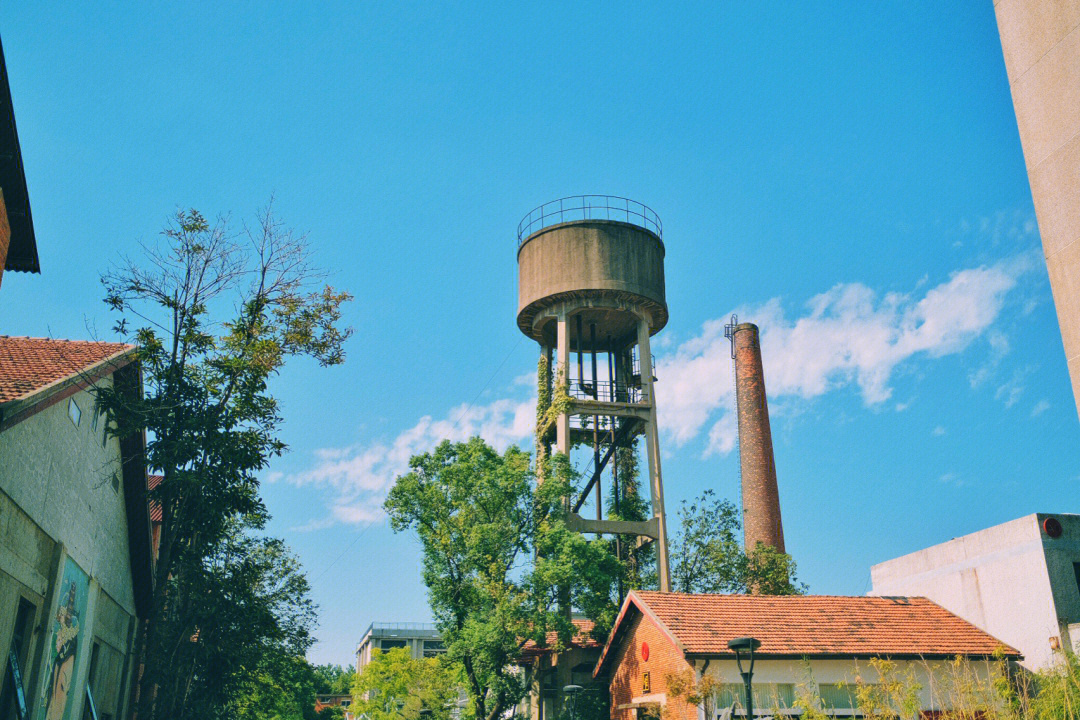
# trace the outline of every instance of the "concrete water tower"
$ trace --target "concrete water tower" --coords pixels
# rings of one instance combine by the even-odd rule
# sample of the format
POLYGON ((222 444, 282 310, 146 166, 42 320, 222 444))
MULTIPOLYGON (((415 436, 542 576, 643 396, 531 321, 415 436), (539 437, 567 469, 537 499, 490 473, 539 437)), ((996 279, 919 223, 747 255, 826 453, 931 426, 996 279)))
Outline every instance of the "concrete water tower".
POLYGON ((518 226, 519 298, 517 320, 521 332, 540 343, 542 355, 555 370, 545 381, 550 385, 560 382, 569 397, 568 410, 556 418, 550 435, 539 439, 545 445, 553 441, 557 450, 570 456, 572 447, 584 445, 592 449, 592 461, 582 476, 586 481, 579 498, 568 498, 568 527, 584 533, 638 536, 638 543, 656 542, 659 586, 662 591, 671 590, 667 537, 650 338, 667 324, 662 226, 655 212, 638 202, 613 196, 576 196, 547 203, 530 212, 518 226), (601 483, 606 468, 619 502, 617 463, 611 461, 617 448, 629 447, 637 436, 645 437, 652 517, 642 522, 604 519, 601 483), (586 519, 578 513, 587 504, 595 510, 595 518, 586 519))

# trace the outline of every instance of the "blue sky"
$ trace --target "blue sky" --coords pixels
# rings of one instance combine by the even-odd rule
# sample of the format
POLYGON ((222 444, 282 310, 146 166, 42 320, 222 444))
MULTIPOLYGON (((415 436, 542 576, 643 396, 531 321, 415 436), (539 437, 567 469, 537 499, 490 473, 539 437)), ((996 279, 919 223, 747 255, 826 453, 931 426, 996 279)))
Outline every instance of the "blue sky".
POLYGON ((813 593, 863 594, 871 564, 1031 512, 1076 511, 1080 461, 1078 427, 990 1, 965 3, 683 3, 676 6, 356 3, 18 4, 5 7, 2 30, 44 274, 4 276, 4 333, 108 338, 112 321, 100 300, 99 272, 157 232, 178 205, 248 219, 274 192, 279 216, 309 234, 317 257, 356 298, 346 317, 355 330, 346 365, 328 370, 298 362, 276 380, 290 451, 264 477, 272 531, 288 539, 308 568, 323 621, 312 659, 345 663, 368 622, 428 619, 415 539, 394 535, 377 515, 378 503, 407 458, 443 437, 479 432, 498 444, 528 441, 536 347, 516 330, 515 227, 532 206, 567 194, 610 193, 645 201, 664 220, 670 324, 655 340, 667 505, 711 488, 734 500, 739 476, 732 441, 730 370, 721 324, 733 310, 761 326, 787 543, 813 593))

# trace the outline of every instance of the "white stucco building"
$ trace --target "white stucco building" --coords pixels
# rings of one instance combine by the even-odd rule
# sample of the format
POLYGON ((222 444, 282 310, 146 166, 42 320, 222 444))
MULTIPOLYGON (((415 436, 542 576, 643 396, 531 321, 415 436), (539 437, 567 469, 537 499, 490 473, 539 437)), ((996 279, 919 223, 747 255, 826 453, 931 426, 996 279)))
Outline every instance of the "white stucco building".
POLYGON ((1036 513, 872 566, 872 596, 922 595, 1023 652, 1025 666, 1035 670, 1052 666, 1061 648, 1068 647, 1080 652, 1080 515, 1036 513))
POLYGON ((151 599, 152 567, 142 432, 119 438, 107 433, 104 418, 95 411, 91 385, 120 386, 136 394, 140 381, 133 348, 129 345, 0 336, 0 652, 0 718, 66 720, 84 717, 92 697, 97 717, 117 719, 130 715, 130 688, 135 669, 133 646, 140 618, 146 617, 151 599))

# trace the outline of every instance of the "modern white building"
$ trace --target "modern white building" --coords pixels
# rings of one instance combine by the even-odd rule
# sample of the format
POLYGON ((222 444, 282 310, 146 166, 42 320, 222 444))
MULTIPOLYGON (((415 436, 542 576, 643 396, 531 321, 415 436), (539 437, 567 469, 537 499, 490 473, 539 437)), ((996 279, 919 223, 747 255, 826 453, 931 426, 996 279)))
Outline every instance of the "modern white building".
POLYGON ((1026 668, 1041 669, 1054 664, 1062 647, 1080 651, 1080 515, 1036 513, 872 566, 872 596, 924 596, 1022 652, 1026 668))

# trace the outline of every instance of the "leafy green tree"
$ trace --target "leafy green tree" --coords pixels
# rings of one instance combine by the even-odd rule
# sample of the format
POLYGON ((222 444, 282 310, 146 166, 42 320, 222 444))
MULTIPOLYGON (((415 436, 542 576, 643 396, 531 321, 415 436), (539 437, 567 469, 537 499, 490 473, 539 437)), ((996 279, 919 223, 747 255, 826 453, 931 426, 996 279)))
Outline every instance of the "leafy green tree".
POLYGON ((371 660, 355 678, 352 688, 354 714, 367 716, 371 720, 418 720, 425 716, 435 720, 449 720, 460 685, 460 669, 444 658, 413 659, 408 648, 396 648, 388 651, 373 650, 371 660))
POLYGON ((741 585, 740 592, 752 592, 763 595, 799 595, 807 593, 807 586, 797 580, 797 566, 791 556, 758 542, 755 548, 741 557, 741 585))
POLYGON ((253 672, 244 672, 229 703, 226 716, 240 720, 327 720, 322 714, 315 711, 316 680, 314 671, 303 657, 271 651, 262 653, 253 672))
POLYGON ((322 708, 317 714, 317 720, 345 720, 345 709, 339 705, 330 705, 322 708))
POLYGON ((398 478, 385 503, 394 531, 415 530, 424 549, 423 573, 430 603, 450 660, 460 664, 473 715, 481 720, 496 720, 521 699, 525 692, 522 675, 514 666, 526 641, 545 642, 547 632, 554 632, 561 647, 570 642, 575 630, 568 613, 571 605, 595 617, 600 634, 606 632, 613 618, 613 589, 621 568, 604 541, 590 541, 564 527, 563 500, 572 494, 577 480, 565 456, 557 454, 545 463, 544 481, 536 485, 528 454, 513 446, 501 455, 477 437, 463 443, 444 442, 433 452, 412 457, 408 474, 398 478))
POLYGON ((190 570, 170 580, 172 595, 185 603, 160 619, 165 630, 172 636, 183 635, 184 640, 174 648, 170 666, 175 674, 161 690, 183 710, 176 716, 199 717, 310 719, 314 716, 315 675, 303 655, 312 644, 311 631, 315 621, 315 606, 308 597, 308 584, 299 563, 279 539, 252 536, 234 522, 229 533, 197 571, 190 570))
MULTIPOLYGON (((616 450, 614 462, 618 478, 618 487, 614 482, 609 485, 607 517, 613 520, 644 521, 652 517, 652 511, 648 500, 641 492, 639 475, 640 471, 636 436, 627 447, 621 447, 616 450)), ((623 565, 622 589, 641 589, 658 587, 658 578, 656 572, 656 548, 654 543, 638 544, 636 536, 624 535, 609 541, 610 551, 616 555, 623 565)))
POLYGON ((712 490, 705 490, 699 497, 688 503, 683 501, 678 513, 678 525, 672 537, 671 546, 673 589, 679 592, 696 593, 740 593, 753 592, 765 595, 803 594, 807 588, 797 580, 795 563, 790 556, 760 543, 747 554, 737 540, 741 526, 737 508, 729 501, 718 498, 712 490))
POLYGON ((350 693, 356 674, 353 668, 335 664, 326 664, 312 667, 316 678, 316 692, 322 694, 346 694, 350 693))
MULTIPOLYGON (((140 666, 138 717, 142 720, 190 717, 189 702, 227 704, 228 694, 208 651, 217 617, 202 614, 208 600, 193 593, 228 590, 211 582, 222 566, 236 567, 236 551, 262 552, 237 540, 237 527, 259 530, 268 516, 258 493, 257 473, 287 448, 278 436, 281 421, 278 406, 267 386, 289 357, 308 356, 323 365, 340 364, 348 331, 340 328, 340 309, 349 296, 321 284, 322 275, 311 264, 306 240, 283 227, 268 208, 253 228, 234 233, 224 219, 211 224, 195 210, 179 212, 166 227, 158 244, 147 246, 143 263, 127 261, 102 277, 107 304, 120 315, 115 330, 136 344, 143 375, 142 390, 134 400, 121 388, 97 387, 97 407, 106 413, 111 433, 120 436, 146 431, 148 466, 165 477, 152 495, 163 509, 151 611, 139 633, 136 650, 140 666), (195 636, 206 655, 182 652, 195 636)), ((246 641, 258 645, 256 633, 246 641)))
POLYGON ((683 501, 678 512, 678 524, 671 543, 673 590, 687 593, 727 593, 740 591, 742 587, 743 552, 738 539, 740 525, 738 511, 731 502, 718 498, 712 490, 706 490, 697 498, 688 503, 683 501))

